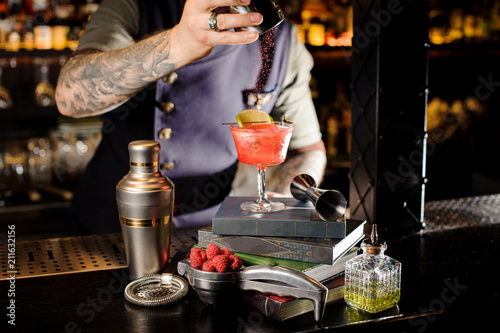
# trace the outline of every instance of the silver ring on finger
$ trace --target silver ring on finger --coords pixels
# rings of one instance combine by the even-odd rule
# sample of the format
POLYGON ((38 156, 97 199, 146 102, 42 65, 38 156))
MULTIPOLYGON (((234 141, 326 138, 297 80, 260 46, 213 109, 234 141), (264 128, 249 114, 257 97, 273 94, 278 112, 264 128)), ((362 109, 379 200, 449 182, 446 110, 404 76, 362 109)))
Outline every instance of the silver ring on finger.
POLYGON ((209 21, 209 26, 212 31, 216 32, 220 31, 217 27, 217 17, 218 13, 215 13, 215 12, 211 14, 209 21))

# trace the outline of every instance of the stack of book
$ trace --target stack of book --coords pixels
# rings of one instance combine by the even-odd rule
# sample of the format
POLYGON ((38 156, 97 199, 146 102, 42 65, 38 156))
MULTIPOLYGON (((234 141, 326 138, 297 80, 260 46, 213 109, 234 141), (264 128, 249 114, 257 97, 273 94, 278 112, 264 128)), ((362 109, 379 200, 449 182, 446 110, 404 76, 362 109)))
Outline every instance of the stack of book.
MULTIPOLYGON (((286 209, 278 212, 260 213, 249 213, 240 210, 240 203, 255 199, 247 197, 227 197, 212 220, 212 225, 198 230, 198 246, 206 248, 210 242, 222 248, 227 248, 236 253, 243 261, 246 266, 262 264, 278 265, 298 270, 328 287, 327 304, 343 299, 345 262, 358 254, 357 243, 364 238, 364 221, 352 220, 343 218, 337 221, 324 221, 319 218, 312 204, 298 201, 293 198, 278 198, 286 205, 286 209)), ((248 292, 245 299, 249 304, 267 316, 280 320, 285 320, 313 310, 312 301, 255 292, 248 292)))

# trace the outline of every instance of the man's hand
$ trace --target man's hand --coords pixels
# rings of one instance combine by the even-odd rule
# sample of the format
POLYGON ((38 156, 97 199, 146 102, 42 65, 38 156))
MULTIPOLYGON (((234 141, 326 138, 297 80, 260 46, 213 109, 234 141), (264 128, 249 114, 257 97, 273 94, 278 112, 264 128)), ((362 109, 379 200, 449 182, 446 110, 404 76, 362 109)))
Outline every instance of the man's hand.
POLYGON ((258 39, 258 32, 254 31, 224 31, 230 29, 251 26, 257 26, 262 22, 263 18, 260 13, 234 14, 230 14, 223 8, 229 6, 244 6, 249 4, 251 0, 187 0, 185 4, 184 11, 180 23, 172 29, 171 43, 176 46, 171 48, 171 57, 181 66, 207 56, 215 45, 222 44, 230 45, 245 44, 253 42, 258 39), (219 31, 212 31, 209 26, 209 19, 213 12, 217 12, 217 27, 219 31))

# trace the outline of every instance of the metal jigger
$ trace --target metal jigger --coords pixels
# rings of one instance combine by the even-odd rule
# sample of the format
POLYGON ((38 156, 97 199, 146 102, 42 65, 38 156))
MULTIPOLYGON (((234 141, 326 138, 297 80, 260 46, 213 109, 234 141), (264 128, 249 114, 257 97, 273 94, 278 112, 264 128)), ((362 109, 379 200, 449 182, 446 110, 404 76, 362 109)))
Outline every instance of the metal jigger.
POLYGON ((282 11, 279 7, 274 0, 252 0, 249 5, 245 6, 229 6, 229 13, 244 14, 252 12, 258 12, 262 14, 263 20, 261 24, 257 26, 246 27, 234 29, 237 31, 246 30, 251 30, 259 32, 260 35, 271 29, 279 25, 284 19, 284 15, 282 11))
POLYGON ((140 141, 134 141, 129 144, 130 164, 130 172, 116 185, 116 194, 117 204, 126 253, 130 278, 134 280, 148 274, 160 273, 168 262, 171 230, 174 202, 174 184, 159 171, 159 160, 160 144, 154 141, 146 140, 140 141))
POLYGON ((347 202, 343 194, 335 190, 325 190, 317 188, 317 185, 314 179, 310 176, 306 174, 302 174, 295 177, 292 181, 290 188, 292 194, 294 198, 300 201, 305 201, 309 200, 314 204, 316 211, 321 219, 325 221, 334 221, 344 215, 346 208, 347 202))

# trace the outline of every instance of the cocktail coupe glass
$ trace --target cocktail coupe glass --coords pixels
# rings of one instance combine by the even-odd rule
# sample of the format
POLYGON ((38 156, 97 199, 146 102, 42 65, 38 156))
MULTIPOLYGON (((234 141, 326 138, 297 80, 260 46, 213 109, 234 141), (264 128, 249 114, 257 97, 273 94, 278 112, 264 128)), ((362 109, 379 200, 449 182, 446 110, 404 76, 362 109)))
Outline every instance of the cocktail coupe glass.
POLYGON ((243 129, 237 124, 231 124, 230 128, 236 147, 239 161, 245 164, 253 165, 257 167, 258 175, 258 198, 254 201, 243 202, 240 207, 242 210, 252 212, 267 212, 283 210, 285 207, 284 203, 269 200, 265 189, 265 175, 267 166, 281 164, 285 160, 291 136, 294 128, 294 124, 283 122, 276 122, 267 124, 247 124, 243 129))

